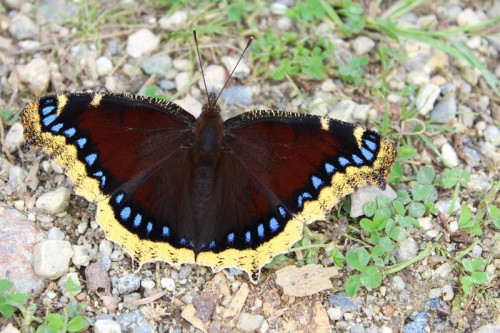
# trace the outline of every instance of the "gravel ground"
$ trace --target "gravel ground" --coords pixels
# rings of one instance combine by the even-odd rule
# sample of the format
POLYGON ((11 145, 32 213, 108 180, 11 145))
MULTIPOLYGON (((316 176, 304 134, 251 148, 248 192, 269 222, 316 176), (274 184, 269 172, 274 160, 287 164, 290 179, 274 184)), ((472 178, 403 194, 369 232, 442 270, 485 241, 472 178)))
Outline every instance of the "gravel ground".
MULTIPOLYGON (((60 167, 40 151, 24 149, 23 128, 18 121, 7 125, 8 116, 4 116, 1 134, 0 179, 0 277, 8 277, 19 291, 28 292, 41 318, 48 312, 59 312, 69 301, 68 295, 63 292, 68 276, 84 287, 75 298, 86 305, 84 314, 92 320, 95 332, 179 332, 200 330, 206 332, 232 331, 251 332, 500 332, 500 314, 498 269, 500 265, 499 231, 490 225, 484 226, 481 238, 457 231, 457 214, 448 215, 453 191, 440 190, 436 206, 439 212, 419 219, 420 227, 410 228, 408 236, 395 246, 399 262, 414 258, 430 244, 439 244, 425 258, 391 275, 385 276, 381 288, 361 289, 352 299, 343 292, 345 281, 352 272, 348 269, 337 270, 326 253, 319 252, 318 262, 322 265, 306 278, 302 271, 288 273, 297 279, 295 287, 289 289, 280 264, 263 270, 260 284, 252 285, 244 274, 234 268, 215 274, 208 268, 191 265, 175 268, 164 263, 148 264, 137 270, 124 250, 105 239, 103 230, 95 223, 95 205, 73 194, 71 185, 60 167), (455 254, 468 248, 466 257, 487 259, 488 283, 478 290, 476 297, 463 298, 460 280, 462 272, 455 254), (311 294, 306 289, 317 285, 319 290, 311 294)), ((174 38, 178 31, 190 33, 194 13, 178 8, 169 12, 141 4, 128 11, 126 21, 115 20, 121 13, 101 21, 98 15, 79 24, 83 5, 64 1, 48 0, 30 4, 17 0, 4 0, 0 14, 0 111, 20 110, 30 101, 49 92, 92 90, 96 91, 142 93, 153 84, 187 110, 198 116, 206 98, 198 73, 197 63, 192 61, 192 39, 174 38)), ((417 104, 419 121, 432 119, 454 131, 437 131, 427 137, 439 150, 431 151, 420 143, 415 146, 419 156, 403 166, 407 175, 428 164, 441 171, 444 165, 459 166, 472 174, 469 183, 460 193, 460 202, 475 209, 475 199, 487 194, 498 181, 498 168, 500 159, 499 96, 487 85, 477 69, 427 45, 408 40, 403 46, 404 62, 395 64, 387 78, 390 89, 399 90, 412 83, 417 89, 408 96, 417 104)), ((334 77, 318 80, 296 80, 304 95, 300 97, 291 82, 262 79, 252 61, 246 57, 222 97, 224 118, 251 109, 279 109, 294 112, 301 111, 305 101, 313 113, 373 126, 373 119, 381 119, 384 109, 379 99, 369 93, 371 89, 354 87, 334 77)), ((399 23, 405 26, 421 28, 432 22, 439 27, 467 26, 500 17, 500 4, 493 1, 480 2, 438 1, 401 17, 399 23)), ((232 36, 203 33, 210 28, 198 27, 207 83, 212 89, 220 89, 246 41, 228 28, 220 33, 232 36)), ((341 63, 354 56, 365 56, 371 59, 364 78, 373 83, 380 70, 376 47, 395 45, 368 35, 343 40, 340 34, 328 34, 335 45, 334 60, 341 63)), ((460 38, 495 76, 500 78, 498 23, 490 36, 475 35, 460 38)), ((277 33, 295 29, 291 20, 283 14, 283 8, 292 6, 289 0, 270 5, 271 11, 261 12, 258 29, 263 35, 266 28, 276 29, 277 33)), ((399 95, 388 95, 392 121, 399 121, 402 100, 399 95)), ((16 320, 0 317, 1 332, 15 332, 20 326, 16 320)), ((331 235, 342 221, 317 225, 331 235)), ((350 197, 353 209, 367 201, 362 195, 350 197)), ((105 7, 127 10, 129 2, 116 2, 105 7)), ((492 205, 499 205, 498 193, 493 193, 492 205)), ((298 251, 291 262, 304 262, 298 251)), ((329 31, 329 26, 319 26, 317 31, 329 31)), ((277 66, 261 63, 272 71, 277 66)), ((345 250, 350 244, 339 244, 345 250)))

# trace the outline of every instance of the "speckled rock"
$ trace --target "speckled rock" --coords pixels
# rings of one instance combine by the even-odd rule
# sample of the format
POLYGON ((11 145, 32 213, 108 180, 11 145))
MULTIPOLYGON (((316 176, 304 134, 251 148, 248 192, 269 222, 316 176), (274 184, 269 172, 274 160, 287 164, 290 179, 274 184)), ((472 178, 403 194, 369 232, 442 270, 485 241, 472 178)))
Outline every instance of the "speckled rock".
POLYGON ((45 59, 41 58, 36 58, 31 60, 27 65, 21 65, 17 66, 17 70, 19 74, 19 78, 22 82, 27 84, 30 91, 37 97, 39 97, 45 94, 48 88, 50 79, 50 74, 49 67, 45 59))
POLYGON ((421 311, 412 319, 414 320, 410 322, 405 325, 403 329, 403 333, 421 333, 426 331, 425 328, 427 326, 428 314, 426 311, 421 311))
POLYGON ((140 310, 135 310, 123 313, 116 318, 116 320, 120 325, 122 331, 133 333, 152 333, 156 332, 155 328, 151 326, 147 319, 144 315, 140 310))
POLYGON ((38 30, 36 24, 28 17, 21 13, 14 15, 11 21, 8 29, 10 34, 15 38, 19 40, 26 39, 34 37, 38 30))
POLYGON ((127 54, 134 58, 138 58, 145 55, 149 54, 158 48, 160 40, 160 38, 149 30, 147 29, 142 29, 130 35, 127 40, 127 45, 126 50, 127 54))
POLYGON ((73 252, 72 263, 77 266, 87 266, 89 265, 92 258, 91 252, 90 251, 86 246, 82 245, 73 245, 72 248, 73 252))
POLYGON ((50 279, 57 279, 66 273, 69 268, 69 263, 73 253, 71 245, 68 241, 56 240, 46 240, 36 245, 34 252, 34 266, 36 274, 39 276, 50 279))
POLYGON ((252 332, 260 328, 262 325, 264 321, 264 317, 262 315, 246 313, 247 312, 243 312, 239 314, 238 320, 236 326, 238 329, 244 332, 252 332))
POLYGON ((36 207, 42 212, 48 214, 56 214, 65 211, 69 202, 70 194, 69 190, 65 187, 61 187, 57 189, 43 194, 37 199, 36 203, 36 207))
POLYGON ((94 322, 94 324, 93 328, 95 333, 121 333, 122 331, 119 323, 116 322, 111 319, 99 319, 94 322))
POLYGON ((417 255, 418 251, 418 244, 413 238, 409 237, 400 242, 398 245, 398 262, 404 262, 415 257, 417 255))
POLYGON ((24 144, 24 140, 23 129, 22 124, 19 122, 15 122, 8 131, 5 137, 5 145, 7 149, 11 152, 19 148, 24 144))
POLYGON ((128 276, 118 278, 114 284, 120 294, 128 294, 138 290, 140 288, 141 284, 141 280, 137 275, 133 274, 126 275, 128 276))

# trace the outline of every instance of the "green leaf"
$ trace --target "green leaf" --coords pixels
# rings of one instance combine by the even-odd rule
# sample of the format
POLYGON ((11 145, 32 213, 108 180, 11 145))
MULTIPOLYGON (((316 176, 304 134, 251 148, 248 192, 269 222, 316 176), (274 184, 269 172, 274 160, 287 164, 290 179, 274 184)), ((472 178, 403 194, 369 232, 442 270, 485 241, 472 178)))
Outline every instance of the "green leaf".
POLYGON ((408 232, 404 228, 396 226, 397 227, 392 228, 389 235, 392 239, 398 242, 403 240, 407 238, 408 234, 408 232))
POLYGON ((458 182, 458 176, 455 171, 451 169, 447 169, 443 172, 441 181, 442 181, 444 188, 448 189, 454 187, 458 182))
POLYGON ((67 326, 67 331, 70 332, 80 332, 87 328, 89 325, 88 320, 83 316, 77 316, 70 320, 67 326))
POLYGON ((400 215, 404 215, 405 214, 405 210, 404 206, 402 202, 398 200, 394 200, 393 203, 392 203, 395 210, 396 214, 400 215))
POLYGON ((357 270, 362 271, 365 269, 370 260, 370 255, 366 249, 364 248, 359 248, 353 251, 349 251, 346 256, 347 261, 348 265, 357 270))
POLYGON ((434 202, 436 197, 437 199, 437 191, 434 186, 430 185, 424 185, 420 184, 416 183, 418 184, 414 184, 411 190, 413 199, 416 201, 422 201, 425 199, 430 199, 428 200, 435 199, 433 200, 434 202))
POLYGON ((424 216, 425 212, 425 207, 422 203, 418 202, 413 202, 409 204, 408 208, 408 212, 412 217, 419 218, 424 216))
POLYGON ((337 249, 333 249, 330 253, 330 255, 332 258, 335 265, 336 266, 340 268, 343 268, 346 260, 345 256, 339 251, 337 249))
POLYGON ((398 161, 396 161, 393 166, 391 170, 388 178, 388 182, 390 183, 397 184, 401 182, 401 179, 403 175, 403 168, 402 164, 398 161))
POLYGON ((14 290, 9 293, 5 295, 5 303, 6 303, 18 308, 22 308, 27 301, 29 297, 27 294, 18 292, 19 291, 14 290))
POLYGON ((471 277, 469 276, 464 276, 461 278, 461 282, 462 288, 464 291, 465 296, 469 295, 471 290, 474 283, 471 277))
POLYGON ((12 282, 6 279, 0 279, 0 294, 4 293, 7 290, 12 287, 12 282))
POLYGON ((473 272, 474 271, 474 267, 472 262, 471 259, 465 258, 461 260, 461 263, 465 270, 469 272, 473 272))
POLYGON ((361 274, 361 284, 368 288, 376 288, 380 286, 382 282, 382 276, 381 272, 377 267, 373 266, 368 266, 361 274))
POLYGON ((379 242, 379 246, 383 247, 384 251, 388 253, 390 253, 392 252, 394 248, 394 244, 388 236, 385 236, 381 238, 379 242))
POLYGON ((407 205, 411 200, 411 198, 408 192, 409 191, 403 190, 398 190, 397 193, 397 200, 399 200, 403 205, 407 205))
POLYGON ((64 318, 61 314, 55 313, 50 313, 52 314, 47 314, 44 321, 44 326, 48 326, 47 327, 52 329, 59 330, 60 331, 64 326, 64 318))
POLYGON ((376 205, 374 201, 369 201, 364 204, 363 209, 364 214, 368 217, 373 217, 376 211, 376 205))
POLYGON ((495 228, 500 229, 500 212, 498 208, 498 207, 492 205, 492 206, 489 207, 489 214, 495 227, 495 228))
POLYGON ((351 297, 354 296, 361 285, 361 275, 357 274, 354 274, 349 277, 346 281, 344 287, 346 294, 351 297))
POLYGON ((435 171, 432 167, 428 166, 422 168, 417 174, 416 178, 418 183, 424 185, 430 185, 432 184, 435 177, 435 171))
MULTIPOLYGON (((6 318, 10 318, 13 314, 15 309, 12 305, 3 303, 3 304, 0 304, 0 313, 6 318)), ((0 302, 1 303, 1 299, 0 302)))
POLYGON ((484 272, 472 272, 471 277, 472 280, 475 284, 482 285, 486 284, 488 281, 488 277, 486 273, 484 272))
POLYGON ((416 151, 414 147, 409 145, 403 145, 397 148, 398 159, 401 160, 406 160, 414 158, 416 155, 416 151))

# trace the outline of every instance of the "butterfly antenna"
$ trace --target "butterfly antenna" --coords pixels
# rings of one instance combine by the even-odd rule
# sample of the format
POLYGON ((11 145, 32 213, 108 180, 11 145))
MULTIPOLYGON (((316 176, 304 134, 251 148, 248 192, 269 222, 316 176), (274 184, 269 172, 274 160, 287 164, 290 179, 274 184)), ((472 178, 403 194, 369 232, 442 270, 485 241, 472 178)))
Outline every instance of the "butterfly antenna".
POLYGON ((236 64, 230 74, 224 85, 218 95, 215 101, 216 104, 221 94, 225 88, 227 84, 231 78, 235 70, 242 59, 243 56, 247 50, 250 46, 254 38, 252 37, 251 36, 246 46, 242 52, 236 64))
POLYGON ((201 71, 204 84, 207 96, 208 98, 209 96, 208 90, 207 86, 203 69, 200 53, 198 43, 196 32, 195 28, 194 30, 193 28, 193 35, 196 46, 199 63, 201 71))

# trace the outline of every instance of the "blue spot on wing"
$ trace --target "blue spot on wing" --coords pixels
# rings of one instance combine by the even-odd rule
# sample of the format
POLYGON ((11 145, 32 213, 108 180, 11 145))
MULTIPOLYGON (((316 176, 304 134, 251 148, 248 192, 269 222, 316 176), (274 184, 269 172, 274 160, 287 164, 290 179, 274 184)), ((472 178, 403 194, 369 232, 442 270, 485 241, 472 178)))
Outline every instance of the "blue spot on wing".
POLYGON ((185 238, 181 238, 179 241, 179 244, 184 246, 185 244, 186 246, 187 242, 185 238))
POLYGON ((347 158, 343 157, 339 157, 338 161, 341 166, 344 167, 345 167, 345 166, 350 164, 350 162, 347 158))
POLYGON ((57 117, 57 115, 53 114, 51 115, 50 115, 44 118, 43 119, 42 121, 45 126, 47 126, 51 124, 57 117))
POLYGON ((124 194, 122 193, 118 193, 120 194, 116 195, 115 199, 115 203, 119 205, 124 197, 124 194))
POLYGON ((269 224, 270 229, 272 232, 276 232, 279 228, 279 224, 277 220, 274 217, 270 219, 269 224))
POLYGON ((313 175, 311 178, 311 179, 313 186, 316 190, 320 188, 323 183, 323 181, 318 177, 313 175))
POLYGON ((51 127, 51 131, 55 133, 58 133, 64 125, 62 124, 64 123, 59 123, 57 124, 56 124, 51 127))
POLYGON ((230 245, 231 244, 234 242, 234 237, 235 237, 234 233, 229 233, 227 236, 227 241, 230 245))
POLYGON ((355 154, 352 155, 353 161, 354 161, 357 166, 358 164, 358 166, 363 164, 363 160, 358 156, 355 154))
POLYGON ((263 224, 259 224, 258 228, 257 226, 257 231, 259 238, 262 238, 260 239, 264 238, 264 226, 263 224))
POLYGON ((283 207, 279 206, 278 209, 280 214, 284 219, 286 216, 286 211, 283 207))
POLYGON ((85 158, 85 160, 89 166, 92 166, 95 162, 97 158, 97 153, 92 153, 88 155, 85 158))
POLYGON ((328 163, 325 163, 325 170, 329 176, 331 174, 335 171, 335 167, 332 165, 328 163))
POLYGON ((99 177, 103 176, 103 172, 102 171, 98 171, 93 174, 93 175, 97 177, 99 177))
POLYGON ((76 141, 76 142, 79 148, 82 149, 83 149, 83 148, 85 145, 87 141, 87 139, 85 138, 81 138, 76 141))
POLYGON ((69 138, 73 137, 75 135, 76 131, 76 129, 74 128, 70 128, 65 131, 64 132, 65 135, 69 138))
POLYGON ((364 156, 367 161, 371 161, 372 160, 374 156, 373 153, 366 149, 367 148, 362 147, 361 150, 362 155, 364 156))
POLYGON ((162 236, 165 237, 169 237, 170 233, 170 229, 166 226, 164 226, 162 230, 162 236))
POLYGON ((42 101, 43 106, 44 105, 55 104, 55 100, 52 98, 48 98, 42 101))
POLYGON ((146 229, 147 230, 147 234, 151 233, 153 226, 151 222, 148 222, 146 229))
POLYGON ((56 109, 56 107, 52 105, 51 106, 47 106, 42 109, 42 114, 45 116, 49 114, 54 110, 56 109))
POLYGON ((251 243, 251 232, 249 231, 247 231, 245 235, 245 242, 247 243, 251 243))
POLYGON ((368 147, 371 151, 375 151, 377 146, 375 142, 365 139, 364 142, 368 147))
POLYGON ((211 241, 209 245, 209 247, 210 249, 214 249, 215 247, 215 241, 211 241))
POLYGON ((131 211, 130 207, 125 207, 121 210, 120 215, 120 216, 122 219, 124 221, 128 220, 129 216, 130 218, 131 211))
POLYGON ((134 219, 134 220, 133 224, 136 228, 140 226, 142 221, 142 216, 141 214, 137 214, 134 219))

